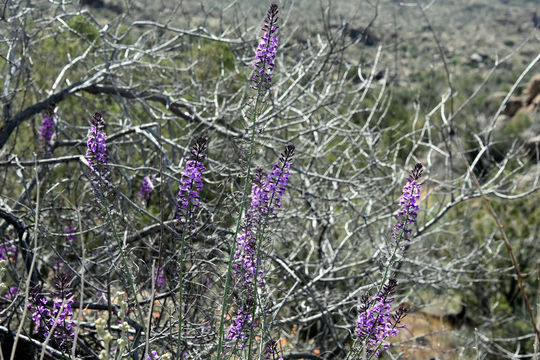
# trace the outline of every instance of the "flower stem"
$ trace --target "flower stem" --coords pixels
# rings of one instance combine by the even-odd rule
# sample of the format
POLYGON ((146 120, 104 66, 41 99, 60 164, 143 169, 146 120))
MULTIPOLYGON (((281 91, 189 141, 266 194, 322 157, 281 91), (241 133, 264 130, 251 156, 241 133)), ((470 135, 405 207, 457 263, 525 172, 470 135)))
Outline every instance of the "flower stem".
POLYGON ((178 310, 179 314, 178 319, 179 324, 178 325, 177 356, 177 360, 181 360, 181 346, 182 336, 183 314, 183 269, 185 246, 185 241, 186 229, 188 225, 187 219, 182 232, 180 252, 179 267, 179 288, 178 292, 179 300, 178 310))
POLYGON ((131 290, 133 294, 135 303, 136 303, 138 314, 141 324, 144 324, 144 319, 141 308, 139 302, 137 298, 137 294, 136 289, 134 283, 133 276, 130 270, 123 248, 122 243, 119 237, 113 220, 109 210, 109 204, 106 198, 105 194, 101 194, 104 201, 104 206, 106 214, 107 219, 109 222, 112 229, 113 236, 117 242, 117 245, 119 249, 124 269, 127 275, 131 290))
POLYGON ((236 248, 236 242, 240 228, 249 186, 250 180, 252 160, 254 148, 256 128, 256 123, 258 107, 260 106, 262 99, 263 92, 259 89, 252 117, 251 134, 250 145, 246 175, 240 207, 235 230, 234 239, 231 244, 224 289, 222 306, 221 307, 221 316, 218 337, 217 360, 221 360, 221 354, 223 346, 223 338, 225 314, 227 310, 228 293, 229 289, 233 259, 236 248))

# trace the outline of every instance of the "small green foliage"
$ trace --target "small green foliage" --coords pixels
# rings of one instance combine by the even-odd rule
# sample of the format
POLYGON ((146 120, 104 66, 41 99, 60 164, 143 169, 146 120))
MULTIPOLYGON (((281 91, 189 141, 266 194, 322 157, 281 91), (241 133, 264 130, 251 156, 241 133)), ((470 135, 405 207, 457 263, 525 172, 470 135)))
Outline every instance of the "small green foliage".
POLYGON ((229 72, 234 69, 235 57, 228 45, 224 43, 202 39, 197 43, 192 46, 192 51, 195 59, 201 62, 201 66, 197 67, 196 74, 198 79, 205 80, 210 80, 220 75, 222 68, 225 72, 229 72))
POLYGON ((505 136, 514 137, 519 136, 533 124, 533 121, 527 113, 523 111, 519 111, 511 120, 507 125, 504 130, 505 136))
POLYGON ((67 21, 67 24, 74 30, 81 35, 88 41, 93 42, 99 35, 99 31, 92 25, 88 19, 81 15, 77 15, 67 21))

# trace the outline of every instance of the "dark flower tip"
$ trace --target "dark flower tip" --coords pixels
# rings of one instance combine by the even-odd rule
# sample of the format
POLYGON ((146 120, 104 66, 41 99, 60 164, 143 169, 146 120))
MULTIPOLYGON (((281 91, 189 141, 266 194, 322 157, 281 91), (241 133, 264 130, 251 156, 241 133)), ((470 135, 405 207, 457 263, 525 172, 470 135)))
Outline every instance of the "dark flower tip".
POLYGON ((291 161, 290 160, 294 155, 295 150, 295 146, 291 144, 290 144, 288 145, 287 145, 284 152, 282 154, 281 152, 281 156, 280 160, 284 163, 287 162, 291 161))
POLYGON ((408 177, 408 181, 411 182, 414 180, 418 180, 422 175, 423 169, 423 165, 420 163, 416 163, 416 164, 412 171, 411 172, 410 176, 408 177))
POLYGON ((104 121, 102 113, 100 111, 96 111, 93 116, 92 121, 92 125, 98 127, 98 126, 102 126, 104 125, 104 121))
POLYGON ((278 27, 277 23, 278 19, 278 4, 272 4, 268 10, 264 25, 262 29, 264 33, 255 52, 254 72, 251 79, 251 87, 258 90, 260 85, 264 85, 265 90, 269 88, 271 83, 272 74, 275 64, 276 53, 278 48, 278 40, 277 31, 278 27))
POLYGON ((205 154, 207 147, 207 138, 203 136, 196 139, 196 141, 192 148, 191 153, 196 159, 200 160, 204 160, 206 156, 205 154))
POLYGON ((390 278, 388 281, 388 283, 384 285, 382 291, 381 290, 381 295, 383 298, 387 298, 392 295, 395 291, 397 286, 397 280, 394 278, 390 278))
POLYGON ((409 307, 405 304, 401 304, 398 309, 393 316, 395 323, 400 323, 405 316, 407 315, 409 311, 409 307))
MULTIPOLYGON (((205 153, 207 146, 207 141, 206 137, 199 137, 195 142, 190 152, 192 158, 186 156, 185 170, 181 177, 178 195, 177 196, 177 219, 182 222, 183 220, 182 227, 185 223, 185 221, 193 221, 192 216, 199 207, 201 199, 199 193, 203 190, 202 175, 206 170, 202 162, 206 157, 205 153)), ((189 225, 194 226, 193 222, 189 225)))
POLYGON ((275 4, 272 4, 267 12, 267 16, 265 20, 265 23, 262 29, 263 31, 267 32, 271 35, 277 30, 278 26, 277 27, 277 22, 279 18, 277 15, 279 11, 278 9, 278 5, 274 3, 275 4))

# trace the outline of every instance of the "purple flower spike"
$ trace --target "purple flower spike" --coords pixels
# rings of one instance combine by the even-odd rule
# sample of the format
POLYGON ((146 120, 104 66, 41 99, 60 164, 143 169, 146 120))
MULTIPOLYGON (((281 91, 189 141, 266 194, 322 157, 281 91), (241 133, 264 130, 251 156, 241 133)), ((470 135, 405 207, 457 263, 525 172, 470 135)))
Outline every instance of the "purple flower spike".
POLYGON ((232 269, 238 279, 243 278, 244 288, 250 288, 255 280, 260 287, 264 286, 263 273, 260 264, 257 264, 257 242, 255 232, 268 221, 268 217, 274 214, 275 207, 281 207, 281 199, 285 191, 289 176, 289 171, 291 166, 295 148, 293 145, 288 145, 282 154, 280 160, 274 164, 272 170, 268 176, 264 178, 262 169, 258 168, 253 182, 251 196, 251 203, 243 223, 242 232, 237 239, 237 249, 234 255, 235 264, 232 269))
POLYGON ((197 138, 197 140, 191 151, 191 158, 187 156, 186 161, 185 170, 181 177, 177 199, 177 219, 180 221, 184 220, 186 223, 200 206, 200 196, 199 194, 203 187, 202 176, 206 169, 202 162, 206 157, 205 153, 207 145, 207 140, 203 137, 197 138))
POLYGON ((404 328, 407 326, 399 324, 406 314, 406 310, 403 306, 398 309, 395 315, 391 316, 391 304, 393 300, 391 296, 395 291, 398 282, 394 278, 390 278, 388 284, 385 285, 379 294, 370 299, 366 294, 362 298, 362 302, 358 309, 358 317, 356 321, 355 329, 357 340, 360 345, 365 347, 366 353, 370 356, 375 352, 375 357, 379 357, 381 352, 381 347, 388 350, 389 344, 384 340, 391 336, 397 336, 399 332, 399 328, 404 328))
POLYGON ((407 183, 403 188, 403 193, 399 200, 399 205, 401 206, 396 215, 399 221, 393 228, 393 232, 392 236, 396 241, 400 241, 399 231, 403 229, 403 238, 409 241, 409 234, 413 231, 407 227, 410 224, 415 223, 420 208, 416 201, 420 199, 420 191, 422 184, 419 183, 419 180, 422 175, 423 168, 421 164, 417 163, 407 179, 407 183))
POLYGON ((264 84, 269 87, 272 79, 271 75, 275 65, 274 63, 278 46, 278 38, 276 34, 278 28, 277 24, 278 16, 278 4, 272 4, 268 10, 264 25, 262 29, 264 33, 258 46, 255 52, 255 59, 254 64, 255 70, 252 76, 251 87, 254 89, 258 89, 260 84, 264 84))
POLYGON ((105 124, 102 114, 99 112, 95 112, 93 116, 92 123, 88 136, 86 157, 90 167, 90 176, 92 183, 96 186, 102 185, 107 183, 110 172, 108 165, 108 161, 106 140, 107 136, 104 129, 105 124))
POLYGON ((49 107, 45 113, 44 116, 40 131, 40 135, 44 142, 46 147, 48 148, 51 146, 50 142, 51 142, 54 130, 54 109, 55 105, 53 102, 49 107))
MULTIPOLYGON (((236 285, 240 286, 247 295, 237 313, 228 333, 227 339, 237 345, 240 350, 245 346, 246 334, 255 325, 252 316, 253 307, 255 302, 253 294, 257 286, 262 289, 265 285, 261 261, 257 258, 258 250, 258 233, 263 230, 270 216, 275 215, 275 208, 281 207, 281 199, 284 194, 288 180, 295 148, 293 145, 288 145, 278 161, 274 165, 269 175, 265 176, 261 168, 257 168, 252 186, 251 203, 243 220, 242 231, 237 238, 237 244, 234 256, 233 273, 236 285)), ((264 291, 261 295, 265 298, 268 294, 264 291)))
POLYGON ((253 328, 254 324, 252 320, 251 306, 244 304, 238 311, 235 318, 234 323, 230 328, 226 339, 234 343, 238 344, 238 348, 241 350, 245 348, 248 333, 249 329, 253 328))
MULTIPOLYGON (((294 145, 288 145, 285 149, 284 153, 281 154, 280 161, 275 163, 271 172, 268 177, 268 185, 269 191, 273 194, 275 206, 280 209, 281 205, 281 200, 285 192, 290 173, 290 168, 292 164, 292 158, 294 154, 295 149, 294 145)), ((275 208, 271 207, 268 211, 273 212, 275 208)))
POLYGON ((137 195, 142 198, 143 197, 148 201, 150 197, 150 195, 154 187, 154 180, 152 176, 150 175, 146 175, 143 179, 143 181, 140 189, 137 195))
POLYGON ((292 164, 292 159, 295 149, 294 145, 288 145, 285 150, 281 155, 280 160, 274 164, 270 173, 265 180, 263 177, 261 168, 257 169, 255 180, 252 187, 250 211, 259 215, 252 217, 258 222, 264 220, 267 215, 271 215, 275 212, 275 207, 281 208, 281 200, 285 192, 290 172, 290 168, 292 164))
POLYGON ((31 298, 31 302, 27 307, 33 311, 32 316, 35 326, 35 332, 46 338, 53 330, 51 342, 59 348, 65 351, 69 349, 74 336, 75 321, 74 321, 72 292, 68 290, 68 276, 63 273, 58 275, 56 284, 57 290, 52 292, 55 297, 52 303, 52 311, 46 306, 51 304, 46 298, 41 296, 36 291, 31 298))

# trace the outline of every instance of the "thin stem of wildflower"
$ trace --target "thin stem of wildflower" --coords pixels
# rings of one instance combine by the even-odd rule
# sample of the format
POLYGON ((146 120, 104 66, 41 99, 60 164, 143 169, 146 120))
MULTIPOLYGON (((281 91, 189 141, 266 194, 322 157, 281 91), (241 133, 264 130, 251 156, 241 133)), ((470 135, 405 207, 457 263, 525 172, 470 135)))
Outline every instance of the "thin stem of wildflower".
MULTIPOLYGON (((265 227, 263 226, 259 233, 257 235, 258 239, 257 240, 257 248, 256 263, 254 285, 254 292, 253 296, 254 302, 252 309, 252 318, 251 316, 252 321, 255 321, 255 316, 258 303, 259 305, 258 286, 258 279, 257 279, 259 272, 259 266, 261 253, 260 248, 262 244, 262 238, 264 238, 265 227)), ((254 329, 250 327, 250 338, 248 350, 248 358, 251 359, 251 351, 253 343, 254 335, 254 329)), ((263 224, 266 223, 269 211, 265 216, 263 224)), ((263 336, 265 332, 261 331, 261 336, 263 336)), ((259 352, 259 359, 261 355, 261 352, 259 352)), ((262 338, 260 344, 263 344, 262 338)), ((260 308, 264 311, 263 307, 260 308)), ((264 331, 264 323, 263 326, 264 331)))
MULTIPOLYGON (((252 319, 254 322, 259 297, 258 294, 258 283, 257 279, 259 272, 259 267, 261 263, 261 254, 262 242, 264 238, 264 234, 266 229, 266 226, 270 212, 275 196, 276 192, 273 192, 267 206, 267 210, 264 217, 260 231, 257 234, 257 248, 256 263, 254 285, 254 292, 253 297, 255 302, 254 303, 252 311, 252 319)), ((259 359, 261 359, 262 353, 263 342, 262 340, 264 335, 265 325, 264 321, 266 317, 265 315, 264 306, 260 306, 263 313, 262 321, 261 338, 259 346, 259 359)), ((286 161, 282 162, 280 174, 275 181, 275 185, 277 189, 277 187, 282 176, 283 176, 286 163, 286 161)), ((250 331, 249 354, 248 358, 251 359, 251 352, 253 337, 253 328, 251 328, 250 331)))
POLYGON ((361 344, 359 348, 355 348, 356 345, 358 341, 355 339, 351 347, 351 351, 346 356, 345 360, 349 360, 350 356, 352 356, 351 360, 364 359, 366 355, 366 343, 365 341, 361 344), (356 357, 360 352, 361 354, 360 358, 356 357))
MULTIPOLYGON (((372 350, 371 354, 368 356, 366 360, 370 360, 374 357, 381 346, 383 344, 380 342, 378 343, 376 348, 372 350)), ((363 359, 365 358, 365 351, 364 354, 363 359)), ((365 348, 363 349, 365 350, 365 348)))
POLYGON ((349 359, 351 355, 352 354, 356 351, 355 348, 357 341, 357 339, 355 338, 352 345, 350 349, 351 349, 347 354, 344 360, 349 360, 349 359))
POLYGON ((180 249, 179 270, 179 289, 178 293, 179 299, 178 310, 179 314, 178 318, 179 324, 177 344, 177 359, 182 359, 181 356, 182 351, 181 348, 182 335, 183 315, 183 267, 184 261, 185 243, 186 229, 188 225, 188 222, 186 218, 182 233, 180 249))
POLYGON ((109 204, 106 198, 105 194, 102 194, 102 198, 104 202, 104 206, 107 219, 112 229, 113 236, 116 240, 121 257, 124 269, 126 273, 131 290, 133 294, 138 313, 140 323, 144 325, 144 318, 139 301, 138 302, 136 289, 134 283, 133 276, 130 270, 123 248, 122 242, 119 237, 113 220, 109 210, 109 204))
POLYGON ((265 331, 267 330, 266 327, 266 311, 264 310, 264 306, 261 307, 263 314, 262 312, 261 329, 261 337, 259 345, 259 358, 257 359, 261 360, 263 355, 264 349, 263 351, 264 345, 265 331))
POLYGON ((401 230, 398 239, 396 239, 396 244, 393 251, 392 255, 388 262, 387 266, 386 266, 384 274, 380 284, 378 288, 377 293, 380 293, 388 277, 388 273, 393 261, 398 248, 401 241, 404 237, 405 232, 406 234, 406 229, 409 222, 410 216, 410 209, 407 209, 405 220, 403 220, 403 228, 399 229, 401 230))
POLYGON ((161 264, 163 248, 164 238, 164 219, 163 208, 164 210, 163 201, 163 155, 162 130, 162 126, 160 121, 159 126, 159 130, 160 164, 159 170, 160 176, 160 183, 158 195, 159 199, 160 217, 159 222, 160 220, 160 228, 159 247, 157 267, 157 274, 153 273, 152 274, 153 279, 158 276, 162 268, 161 269, 162 264, 161 264))
MULTIPOLYGON (((388 274, 391 267, 396 253, 399 247, 399 242, 403 239, 403 235, 405 232, 405 225, 400 234, 399 238, 396 241, 396 246, 395 246, 392 254, 385 268, 385 271, 382 278, 381 282, 377 290, 377 294, 379 294, 388 278, 388 274)), ((406 225, 409 217, 409 214, 407 212, 407 217, 404 222, 406 225)))
POLYGON ((255 140, 257 112, 262 100, 262 93, 260 89, 259 90, 253 112, 251 130, 250 148, 249 151, 246 175, 240 208, 237 220, 233 241, 231 242, 231 246, 228 263, 222 304, 221 309, 220 327, 219 328, 217 354, 217 360, 221 360, 221 355, 223 344, 223 338, 225 314, 227 309, 228 292, 229 290, 232 266, 236 247, 236 242, 240 228, 246 200, 248 189, 250 183, 251 167, 255 140))

